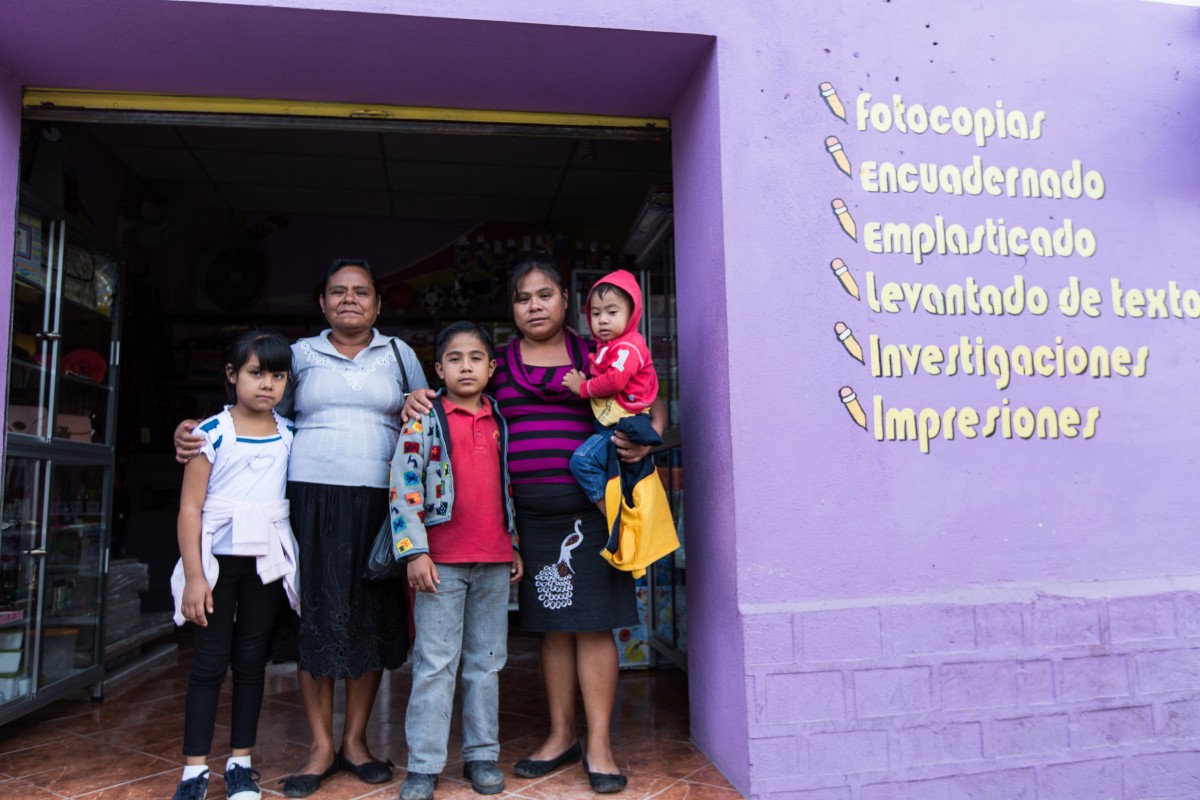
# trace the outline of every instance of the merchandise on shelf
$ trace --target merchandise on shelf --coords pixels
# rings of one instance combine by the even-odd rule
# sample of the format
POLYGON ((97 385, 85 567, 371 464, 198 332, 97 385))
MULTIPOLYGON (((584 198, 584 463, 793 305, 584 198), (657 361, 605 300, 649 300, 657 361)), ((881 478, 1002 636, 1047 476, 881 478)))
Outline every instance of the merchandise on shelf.
POLYGON ((42 223, 39 216, 22 211, 18 215, 16 234, 14 267, 17 277, 38 286, 45 285, 45 266, 43 261, 42 223))
POLYGON ((647 642, 650 617, 650 600, 647 577, 636 579, 635 590, 639 623, 633 626, 616 629, 614 635, 618 650, 620 668, 624 669, 635 668, 649 668, 650 664, 650 649, 647 642))

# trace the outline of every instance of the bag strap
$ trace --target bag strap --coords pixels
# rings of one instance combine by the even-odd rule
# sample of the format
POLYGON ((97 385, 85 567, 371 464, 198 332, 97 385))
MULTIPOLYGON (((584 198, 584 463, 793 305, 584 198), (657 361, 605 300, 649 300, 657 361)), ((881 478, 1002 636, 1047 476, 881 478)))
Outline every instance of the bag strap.
POLYGON ((409 383, 405 366, 397 346, 395 337, 392 337, 389 341, 392 349, 399 369, 403 394, 407 396, 410 392, 409 383))

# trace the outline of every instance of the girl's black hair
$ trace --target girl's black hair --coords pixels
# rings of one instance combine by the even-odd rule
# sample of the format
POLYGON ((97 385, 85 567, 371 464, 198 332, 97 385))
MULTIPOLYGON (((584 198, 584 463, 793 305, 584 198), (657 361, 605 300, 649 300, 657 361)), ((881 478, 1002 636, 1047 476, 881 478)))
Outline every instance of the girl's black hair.
POLYGON ((374 291, 376 295, 380 294, 377 279, 372 269, 367 261, 363 259, 349 258, 337 258, 332 261, 330 266, 327 271, 326 277, 321 289, 321 295, 326 291, 330 280, 336 272, 346 267, 352 267, 361 269, 368 275, 374 291))
POLYGON ((539 271, 543 273, 557 286, 560 291, 566 291, 566 286, 555 262, 545 257, 534 257, 521 262, 514 267, 509 277, 509 291, 510 301, 515 301, 518 288, 521 282, 526 276, 535 271, 539 271))
POLYGON ((491 336, 487 329, 478 323, 464 320, 455 322, 442 329, 437 336, 435 346, 435 361, 440 363, 447 345, 454 336, 461 334, 469 334, 477 336, 484 345, 489 361, 494 359, 494 344, 491 336))
MULTIPOLYGON (((261 368, 267 372, 292 372, 292 355, 290 343, 283 336, 274 332, 251 329, 241 334, 232 346, 228 361, 236 375, 252 356, 257 356, 261 368)), ((236 401, 236 392, 233 383, 225 381, 227 398, 232 402, 236 401)))

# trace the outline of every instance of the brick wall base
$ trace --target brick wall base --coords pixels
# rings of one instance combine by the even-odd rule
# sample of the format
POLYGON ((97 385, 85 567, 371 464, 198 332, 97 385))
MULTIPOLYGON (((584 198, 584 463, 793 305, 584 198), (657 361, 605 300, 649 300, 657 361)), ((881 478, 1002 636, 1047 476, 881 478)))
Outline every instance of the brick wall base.
POLYGON ((1035 595, 984 602, 884 602, 843 607, 744 609, 750 741, 750 797, 765 800, 1130 800, 1200 798, 1200 590, 1105 596, 1035 595))

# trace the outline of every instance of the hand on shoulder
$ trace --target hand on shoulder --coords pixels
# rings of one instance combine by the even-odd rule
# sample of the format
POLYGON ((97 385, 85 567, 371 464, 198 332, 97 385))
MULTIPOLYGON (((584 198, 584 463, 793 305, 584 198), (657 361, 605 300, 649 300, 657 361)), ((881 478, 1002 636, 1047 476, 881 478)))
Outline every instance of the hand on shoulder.
POLYGON ((412 390, 406 399, 401 415, 403 421, 408 422, 429 413, 433 410, 433 400, 437 393, 427 388, 418 388, 412 390))

